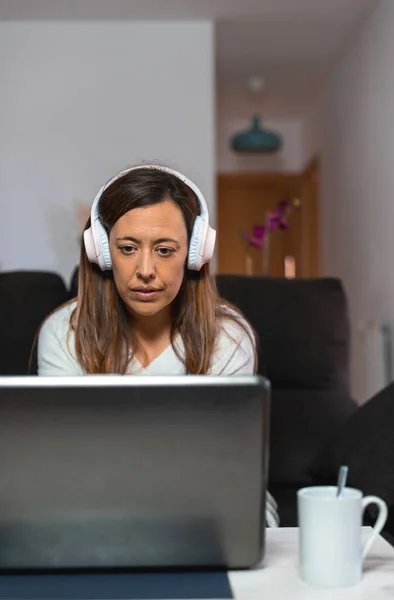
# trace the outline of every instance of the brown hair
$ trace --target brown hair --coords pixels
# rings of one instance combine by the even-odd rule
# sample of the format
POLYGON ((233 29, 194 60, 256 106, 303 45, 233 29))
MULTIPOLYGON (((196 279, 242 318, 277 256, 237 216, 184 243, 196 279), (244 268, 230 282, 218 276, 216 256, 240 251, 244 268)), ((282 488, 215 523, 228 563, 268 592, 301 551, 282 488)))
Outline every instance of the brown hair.
MULTIPOLYGON (((77 306, 71 315, 70 329, 74 330, 76 356, 86 374, 114 373, 125 374, 134 348, 132 323, 114 283, 112 271, 101 271, 96 265, 89 262, 82 243, 78 280, 77 306)), ((205 264, 198 272, 185 269, 185 276, 178 295, 173 303, 173 319, 171 335, 172 343, 178 332, 183 340, 186 355, 178 356, 184 363, 187 374, 204 374, 208 372, 223 319, 228 319, 239 324, 246 332, 254 345, 254 333, 243 323, 241 313, 219 297, 214 279, 209 273, 209 265, 205 264)), ((99 218, 108 234, 118 219, 130 210, 160 203, 170 198, 182 211, 189 242, 196 216, 200 214, 200 205, 197 197, 191 189, 177 177, 155 167, 130 171, 113 182, 104 192, 99 201, 99 218)), ((90 227, 90 218, 85 228, 90 227)))

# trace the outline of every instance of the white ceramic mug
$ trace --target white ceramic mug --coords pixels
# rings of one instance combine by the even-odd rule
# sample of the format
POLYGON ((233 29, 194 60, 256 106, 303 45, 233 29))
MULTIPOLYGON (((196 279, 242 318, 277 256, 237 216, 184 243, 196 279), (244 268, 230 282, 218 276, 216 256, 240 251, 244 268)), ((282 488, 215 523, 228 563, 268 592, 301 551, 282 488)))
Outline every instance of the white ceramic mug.
POLYGON ((360 490, 349 488, 344 488, 340 497, 336 497, 338 487, 332 486, 305 487, 297 492, 298 508, 300 573, 303 580, 314 587, 334 588, 355 585, 361 580, 363 561, 374 540, 382 530, 387 519, 388 512, 386 503, 381 499, 375 496, 364 496, 360 490), (370 536, 363 547, 361 540, 363 513, 368 504, 376 504, 379 508, 379 515, 370 536))

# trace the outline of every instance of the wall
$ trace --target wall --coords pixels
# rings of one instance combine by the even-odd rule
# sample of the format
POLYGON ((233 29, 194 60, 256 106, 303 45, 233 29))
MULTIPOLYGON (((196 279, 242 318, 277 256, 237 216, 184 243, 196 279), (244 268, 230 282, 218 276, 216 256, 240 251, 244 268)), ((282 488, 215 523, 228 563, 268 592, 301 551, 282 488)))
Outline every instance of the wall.
POLYGON ((392 61, 394 54, 394 1, 384 0, 379 5, 332 74, 320 107, 323 194, 322 211, 322 223, 325 272, 343 278, 349 299, 353 328, 352 377, 354 394, 361 401, 367 399, 382 378, 373 376, 381 370, 381 341, 375 336, 374 351, 366 351, 363 339, 367 330, 376 331, 376 323, 387 322, 392 325, 394 318, 394 235, 393 231, 394 215, 394 120, 393 116, 394 76, 392 61), (371 386, 371 378, 375 383, 371 386))
POLYGON ((217 125, 216 156, 217 168, 219 172, 232 172, 236 171, 249 172, 253 171, 266 172, 298 172, 304 165, 303 160, 302 137, 302 123, 300 119, 273 117, 264 112, 264 103, 248 97, 243 86, 234 84, 223 87, 219 87, 217 95, 216 114, 217 125), (263 127, 278 133, 283 136, 283 147, 279 152, 271 155, 248 155, 238 154, 232 151, 229 145, 230 138, 238 132, 247 130, 250 126, 250 119, 255 112, 261 112, 263 119, 263 127))
POLYGON ((302 156, 304 165, 307 165, 312 159, 321 154, 322 137, 321 130, 322 125, 321 120, 321 113, 319 99, 309 109, 302 120, 302 156))
POLYGON ((200 185, 214 214, 215 209, 214 186, 215 161, 214 152, 214 59, 212 23, 206 22, 27 22, 2 22, 0 26, 0 85, 1 93, 0 132, 0 263, 4 269, 30 268, 53 269, 68 278, 78 259, 79 254, 75 202, 91 202, 98 188, 118 170, 138 161, 161 161, 183 171, 200 185))

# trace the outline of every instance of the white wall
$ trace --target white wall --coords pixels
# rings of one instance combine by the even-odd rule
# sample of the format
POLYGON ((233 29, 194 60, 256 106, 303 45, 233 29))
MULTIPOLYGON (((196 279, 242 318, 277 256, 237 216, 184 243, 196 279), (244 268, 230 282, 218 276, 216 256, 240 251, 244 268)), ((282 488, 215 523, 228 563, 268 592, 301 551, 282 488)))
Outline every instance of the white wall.
POLYGON ((218 172, 250 171, 291 172, 297 172, 303 168, 302 128, 302 120, 296 119, 270 118, 264 111, 264 103, 260 106, 257 100, 253 100, 245 94, 244 86, 234 84, 218 88, 216 111, 217 128, 216 151, 216 160, 218 172), (279 133, 283 138, 283 145, 280 151, 271 155, 238 154, 230 149, 230 139, 236 133, 249 129, 251 117, 256 112, 261 112, 264 128, 279 133))
POLYGON ((215 157, 214 152, 214 57, 212 24, 208 22, 33 22, 21 23, 3 22, 0 27, 0 263, 3 269, 31 268, 54 269, 68 278, 79 257, 78 236, 74 205, 76 201, 90 203, 99 187, 112 175, 122 168, 138 161, 161 161, 183 171, 200 185, 214 214, 215 205, 214 190, 215 157))
POLYGON ((384 0, 380 4, 333 73, 324 95, 320 117, 322 128, 321 140, 323 193, 322 222, 325 272, 343 278, 349 297, 353 329, 353 390, 358 399, 365 400, 371 392, 369 382, 373 373, 380 370, 377 357, 381 343, 375 343, 375 352, 366 354, 362 339, 366 321, 394 322, 394 72, 392 64, 394 55, 394 1, 384 0))
POLYGON ((320 104, 318 99, 316 103, 311 107, 302 120, 302 157, 304 166, 308 164, 314 157, 321 154, 322 138, 321 129, 322 125, 321 120, 320 104))

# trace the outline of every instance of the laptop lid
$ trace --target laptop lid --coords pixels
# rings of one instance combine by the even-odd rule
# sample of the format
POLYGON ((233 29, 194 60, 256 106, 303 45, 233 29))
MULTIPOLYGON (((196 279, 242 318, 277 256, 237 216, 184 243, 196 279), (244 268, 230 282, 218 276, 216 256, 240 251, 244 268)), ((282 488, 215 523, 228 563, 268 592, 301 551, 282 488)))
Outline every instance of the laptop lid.
POLYGON ((269 383, 258 376, 222 377, 201 376, 161 377, 90 376, 73 378, 0 377, 0 569, 173 568, 249 568, 261 560, 264 547, 265 499, 268 459, 269 383))

